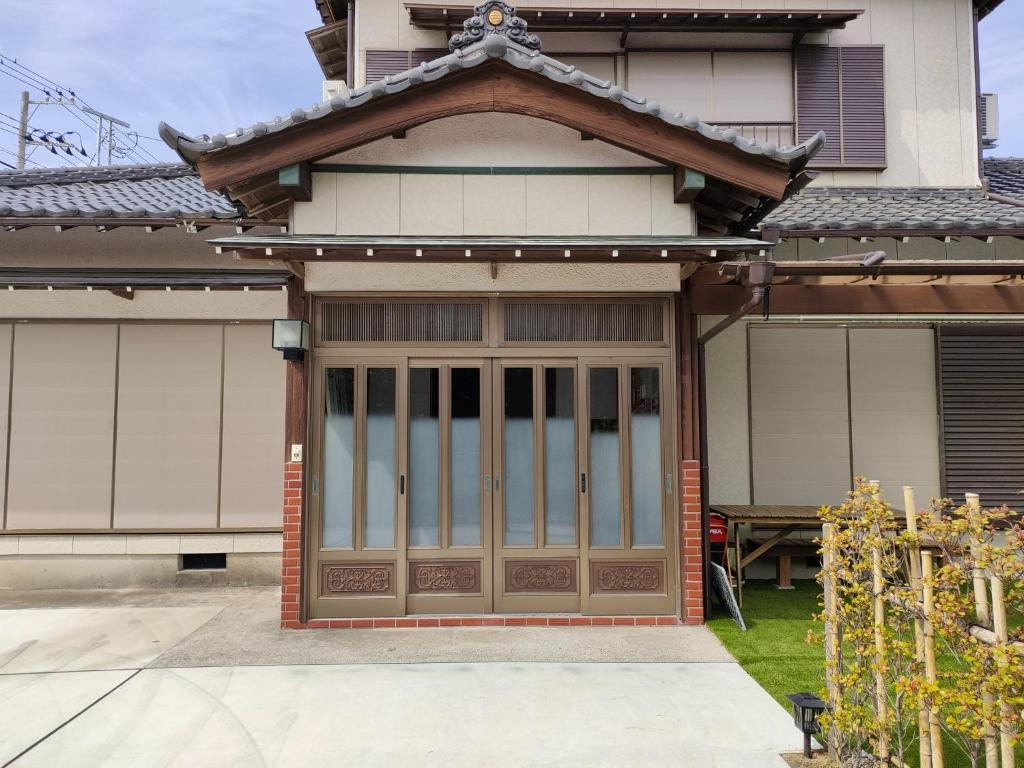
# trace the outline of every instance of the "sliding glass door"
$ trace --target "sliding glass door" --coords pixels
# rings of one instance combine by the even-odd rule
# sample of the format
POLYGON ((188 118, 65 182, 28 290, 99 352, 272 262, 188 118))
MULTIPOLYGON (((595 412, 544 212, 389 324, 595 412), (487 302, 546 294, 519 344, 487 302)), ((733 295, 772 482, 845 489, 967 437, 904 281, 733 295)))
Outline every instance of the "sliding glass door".
POLYGON ((673 613, 675 589, 673 463, 669 366, 660 360, 508 356, 503 358, 324 358, 315 365, 313 439, 307 591, 316 616, 379 616, 413 614, 578 612, 596 614, 673 613))

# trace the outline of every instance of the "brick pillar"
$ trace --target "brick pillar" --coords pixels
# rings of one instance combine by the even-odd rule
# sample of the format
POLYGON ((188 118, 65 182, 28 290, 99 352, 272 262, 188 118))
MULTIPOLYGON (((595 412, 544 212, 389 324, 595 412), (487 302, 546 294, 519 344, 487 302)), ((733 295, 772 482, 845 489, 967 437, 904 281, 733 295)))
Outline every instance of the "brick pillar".
POLYGON ((696 460, 683 460, 681 464, 681 487, 682 493, 680 534, 682 590, 682 619, 686 625, 704 624, 702 539, 701 520, 701 491, 700 462, 696 460))
POLYGON ((304 625, 300 621, 302 539, 301 534, 301 526, 303 510, 302 464, 297 462, 285 463, 284 479, 282 571, 282 588, 281 625, 285 628, 300 628, 304 625))

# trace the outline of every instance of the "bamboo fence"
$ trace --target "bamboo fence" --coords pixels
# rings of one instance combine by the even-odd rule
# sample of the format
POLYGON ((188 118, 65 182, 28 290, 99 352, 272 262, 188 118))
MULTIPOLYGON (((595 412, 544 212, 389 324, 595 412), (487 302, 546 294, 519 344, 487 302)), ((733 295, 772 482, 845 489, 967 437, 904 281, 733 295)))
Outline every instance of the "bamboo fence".
MULTIPOLYGON (((924 671, 925 683, 931 687, 939 684, 936 644, 936 625, 958 625, 959 629, 987 646, 1006 649, 1000 665, 1005 667, 1005 653, 1024 654, 1024 643, 1009 641, 1004 585, 1000 576, 988 573, 978 564, 977 553, 981 544, 975 539, 965 543, 974 563, 971 579, 976 623, 940 621, 943 617, 937 613, 933 579, 936 571, 935 552, 927 546, 918 546, 918 529, 913 487, 903 488, 907 530, 913 543, 907 547, 908 580, 917 605, 912 605, 915 659, 924 671)), ((835 709, 838 686, 832 678, 834 661, 841 659, 843 627, 828 618, 836 615, 836 589, 829 566, 836 554, 833 543, 836 531, 835 524, 826 522, 823 526, 822 548, 823 558, 824 645, 826 660, 826 685, 830 708, 835 709)), ((872 704, 878 722, 887 723, 889 707, 886 691, 886 647, 882 634, 887 620, 881 546, 875 545, 871 551, 872 601, 876 656, 874 670, 875 693, 872 704)), ((998 714, 986 728, 983 743, 986 768, 1015 768, 1011 704, 996 700, 991 692, 981 690, 982 710, 998 714)), ((917 713, 917 733, 921 768, 945 768, 940 714, 937 706, 922 704, 917 713)), ((891 765, 889 733, 883 725, 871 739, 879 765, 891 765)), ((981 502, 977 494, 967 494, 967 506, 980 513, 981 502)), ((830 759, 838 761, 837 740, 830 736, 827 743, 830 759)), ((909 608, 901 603, 898 608, 909 608)))

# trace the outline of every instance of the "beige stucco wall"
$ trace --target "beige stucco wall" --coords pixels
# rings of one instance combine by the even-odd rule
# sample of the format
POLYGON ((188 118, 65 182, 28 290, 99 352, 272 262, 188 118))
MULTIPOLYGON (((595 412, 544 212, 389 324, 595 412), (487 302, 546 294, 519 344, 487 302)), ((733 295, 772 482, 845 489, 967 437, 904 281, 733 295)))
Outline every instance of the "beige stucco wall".
MULTIPOLYGON (((851 471, 879 481, 886 496, 898 507, 902 501, 902 485, 913 484, 922 503, 939 494, 939 443, 933 330, 928 326, 861 325, 871 318, 850 318, 853 328, 814 322, 799 323, 780 318, 767 325, 755 320, 739 322, 707 345, 710 486, 711 503, 804 504, 839 502, 849 486, 851 471)), ((720 318, 704 316, 701 327, 705 330, 720 318)))
POLYGON ((595 140, 583 140, 579 132, 537 118, 502 114, 477 114, 442 119, 409 131, 405 139, 387 138, 324 160, 321 164, 374 167, 373 172, 314 171, 312 201, 293 205, 293 231, 302 234, 459 236, 626 235, 689 235, 695 231, 692 206, 674 203, 672 175, 647 173, 658 165, 638 155, 595 140), (545 169, 545 173, 460 174, 453 168, 545 169), (381 173, 381 166, 413 166, 439 173, 381 173), (639 169, 634 173, 586 173, 591 169, 639 169))
POLYGON ((497 263, 497 276, 493 278, 490 263, 481 261, 468 263, 384 263, 362 262, 328 263, 307 262, 305 288, 311 292, 385 292, 444 291, 560 293, 573 292, 672 292, 680 290, 680 265, 672 263, 575 264, 571 263, 497 263))
POLYGON ((6 522, 7 531, 105 529, 271 528, 280 526, 281 462, 284 437, 284 368, 279 354, 270 347, 270 324, 79 322, 22 322, 0 325, 0 347, 7 351, 0 368, 0 439, 11 447, 0 466, 0 477, 8 476, 6 522))
POLYGON ((314 173, 313 201, 294 205, 293 219, 296 234, 437 236, 648 235, 690 235, 694 230, 692 207, 674 203, 671 175, 482 175, 403 173, 314 173))
MULTIPOLYGON (((823 185, 974 186, 978 184, 972 9, 971 0, 778 0, 773 6, 784 8, 864 9, 864 15, 841 30, 807 36, 805 43, 844 45, 885 45, 886 115, 888 167, 885 171, 846 171, 824 173, 815 183, 823 185)), ((776 68, 748 52, 733 56, 738 67, 750 57, 753 82, 741 77, 731 84, 741 98, 732 100, 728 117, 717 115, 712 83, 716 78, 696 55, 681 68, 678 53, 664 54, 665 66, 681 73, 679 86, 666 89, 652 84, 652 91, 666 91, 669 99, 687 96, 678 108, 712 120, 777 120, 792 112, 792 104, 779 104, 792 82, 776 76, 776 68), (695 70, 705 70, 701 78, 694 77, 695 70)), ((401 0, 380 0, 358 6, 356 30, 361 51, 357 57, 357 83, 364 82, 363 49, 445 48, 445 33, 418 30, 411 26, 401 0)), ((630 36, 631 47, 718 48, 773 48, 783 52, 791 48, 791 36, 763 34, 692 34, 635 33, 630 36)), ((546 53, 568 57, 575 52, 618 52, 618 34, 582 33, 545 33, 541 35, 546 53)), ((650 97, 665 98, 661 93, 643 93, 645 56, 633 55, 622 62, 620 81, 650 97)), ((696 5, 719 8, 757 8, 765 6, 760 0, 707 0, 696 5)), ((617 0, 567 0, 556 5, 572 7, 618 6, 617 0)), ((693 0, 658 0, 659 8, 693 8, 693 0)), ((549 0, 518 2, 522 7, 551 5, 549 0)), ((601 77, 610 66, 600 61, 601 77)), ((572 61, 585 69, 586 62, 572 61)))

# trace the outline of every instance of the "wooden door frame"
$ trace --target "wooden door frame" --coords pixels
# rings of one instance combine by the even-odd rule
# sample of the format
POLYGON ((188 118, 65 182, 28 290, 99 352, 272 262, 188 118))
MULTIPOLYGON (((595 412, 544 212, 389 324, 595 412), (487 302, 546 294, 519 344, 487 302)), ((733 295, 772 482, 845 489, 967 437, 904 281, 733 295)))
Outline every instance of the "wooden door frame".
MULTIPOLYGON (((489 358, 449 358, 432 356, 419 358, 407 357, 405 365, 409 373, 415 368, 439 368, 439 514, 438 547, 409 545, 407 529, 405 539, 407 579, 406 610, 407 614, 438 613, 490 613, 493 609, 493 527, 492 496, 489 480, 493 473, 490 403, 492 399, 491 362, 489 358), (476 547, 451 545, 451 384, 450 373, 453 368, 477 368, 480 372, 480 436, 481 464, 480 545, 476 547), (451 590, 431 594, 411 591, 415 563, 432 564, 442 568, 455 569, 469 565, 480 588, 472 593, 455 593, 451 590)), ((405 467, 411 491, 411 464, 405 467)), ((407 444, 409 423, 399 426, 405 431, 407 444)), ((407 491, 405 498, 407 517, 410 496, 407 491)), ((411 375, 410 388, 406 393, 407 401, 411 391, 411 375)))

